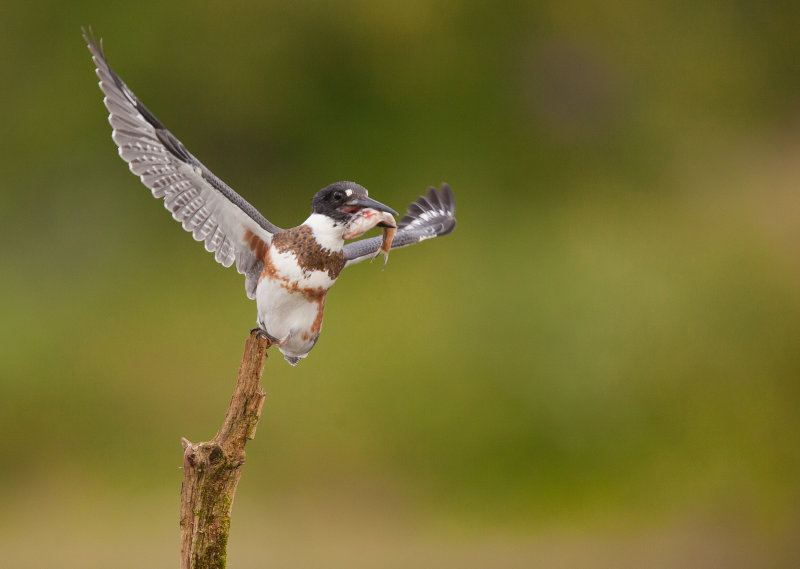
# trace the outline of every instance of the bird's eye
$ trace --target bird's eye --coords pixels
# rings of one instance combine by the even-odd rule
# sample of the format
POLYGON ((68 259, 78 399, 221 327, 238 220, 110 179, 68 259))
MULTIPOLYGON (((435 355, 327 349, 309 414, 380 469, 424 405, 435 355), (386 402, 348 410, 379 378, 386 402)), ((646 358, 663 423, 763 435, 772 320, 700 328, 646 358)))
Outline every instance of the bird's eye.
POLYGON ((344 192, 343 192, 339 190, 335 190, 332 195, 333 200, 339 202, 337 201, 342 201, 344 198, 344 192))

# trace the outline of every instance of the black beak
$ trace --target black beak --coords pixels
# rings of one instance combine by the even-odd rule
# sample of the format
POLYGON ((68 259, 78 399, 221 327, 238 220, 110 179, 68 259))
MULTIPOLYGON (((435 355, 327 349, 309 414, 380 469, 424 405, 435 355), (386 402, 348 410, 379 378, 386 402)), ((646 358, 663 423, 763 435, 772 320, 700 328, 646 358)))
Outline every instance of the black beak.
POLYGON ((353 199, 345 205, 365 208, 369 208, 390 213, 395 216, 399 215, 396 211, 381 203, 368 197, 366 197, 353 199))

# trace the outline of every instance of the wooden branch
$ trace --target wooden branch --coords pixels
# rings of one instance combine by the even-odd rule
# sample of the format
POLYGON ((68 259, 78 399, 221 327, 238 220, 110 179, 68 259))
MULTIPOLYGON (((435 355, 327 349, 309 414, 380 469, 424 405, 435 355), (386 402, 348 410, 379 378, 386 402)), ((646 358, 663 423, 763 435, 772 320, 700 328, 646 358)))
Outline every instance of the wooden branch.
POLYGON ((184 438, 182 442, 184 450, 180 513, 181 543, 181 569, 223 569, 225 565, 232 504, 245 459, 245 444, 254 437, 266 395, 260 386, 262 371, 270 341, 256 329, 252 331, 246 343, 236 386, 222 426, 211 441, 194 444, 184 438))

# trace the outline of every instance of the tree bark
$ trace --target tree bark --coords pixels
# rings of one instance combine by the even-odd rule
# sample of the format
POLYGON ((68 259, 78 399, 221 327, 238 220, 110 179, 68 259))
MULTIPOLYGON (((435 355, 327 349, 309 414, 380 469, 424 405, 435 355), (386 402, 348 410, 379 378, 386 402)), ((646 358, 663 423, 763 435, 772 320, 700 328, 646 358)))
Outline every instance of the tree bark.
POLYGON ((260 384, 267 349, 270 345, 269 340, 257 330, 252 331, 246 343, 239 371, 237 384, 229 405, 224 422, 214 438, 208 442, 193 443, 182 438, 184 452, 180 512, 181 544, 181 569, 221 569, 225 567, 232 504, 245 459, 245 444, 254 437, 266 395, 260 384))

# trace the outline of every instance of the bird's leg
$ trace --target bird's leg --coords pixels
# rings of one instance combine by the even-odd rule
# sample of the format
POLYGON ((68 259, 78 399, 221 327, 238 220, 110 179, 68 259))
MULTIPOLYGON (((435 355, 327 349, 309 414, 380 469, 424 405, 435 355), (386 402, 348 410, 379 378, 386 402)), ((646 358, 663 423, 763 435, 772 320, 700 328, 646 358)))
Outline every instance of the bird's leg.
POLYGON ((255 332, 259 333, 259 334, 267 339, 271 342, 273 342, 272 341, 269 335, 261 328, 257 327, 250 330, 251 334, 255 332))
POLYGON ((251 330, 251 333, 256 331, 265 337, 269 341, 271 345, 282 346, 287 342, 291 335, 291 333, 289 333, 282 338, 276 338, 267 332, 262 327, 258 327, 251 330))
POLYGON ((270 346, 274 344, 272 337, 268 334, 260 327, 255 328, 251 329, 250 334, 256 333, 263 338, 267 340, 266 350, 268 350, 270 346))

